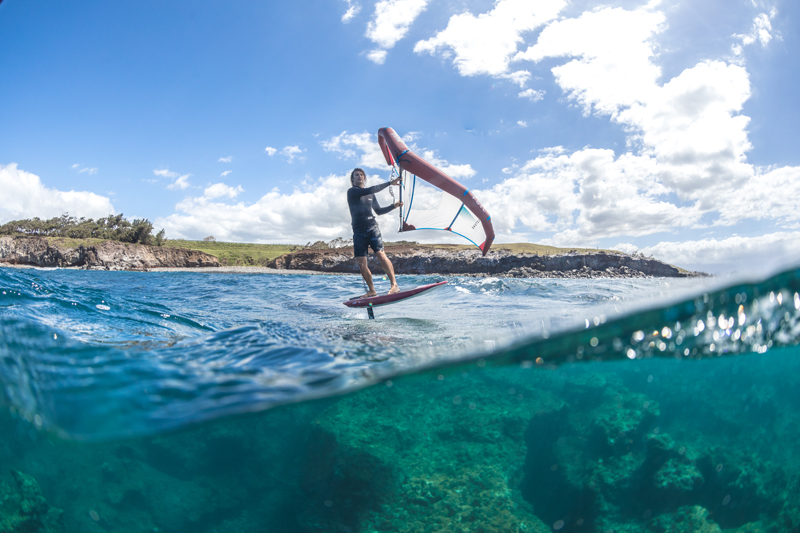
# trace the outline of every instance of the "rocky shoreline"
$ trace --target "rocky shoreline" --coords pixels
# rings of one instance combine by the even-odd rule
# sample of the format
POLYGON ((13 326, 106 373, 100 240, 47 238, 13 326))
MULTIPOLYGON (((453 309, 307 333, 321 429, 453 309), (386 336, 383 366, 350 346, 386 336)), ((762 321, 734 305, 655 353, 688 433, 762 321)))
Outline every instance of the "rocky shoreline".
POLYGON ((114 241, 103 241, 96 245, 72 247, 52 243, 43 237, 22 237, 0 236, 0 264, 23 265, 42 267, 80 268, 95 270, 147 270, 160 267, 196 268, 201 267, 220 267, 219 259, 200 251, 175 248, 131 244, 114 241))
MULTIPOLYGON (((649 277, 692 277, 706 275, 698 272, 688 272, 654 259, 605 252, 591 253, 572 253, 557 255, 516 254, 504 249, 492 251, 485 257, 477 250, 425 249, 405 247, 385 249, 390 259, 397 274, 434 274, 479 277, 548 278, 626 278, 649 277)), ((338 249, 317 251, 305 250, 284 255, 268 263, 268 267, 287 270, 295 269, 331 273, 358 273, 358 268, 352 256, 352 249, 338 249)), ((373 256, 369 257, 369 267, 374 272, 381 272, 380 262, 373 256)))
MULTIPOLYGON (((222 265, 216 257, 201 251, 178 248, 150 246, 109 241, 104 241, 95 245, 71 247, 40 237, 22 237, 0 236, 0 265, 72 268, 100 270, 153 271, 197 270, 228 273, 237 272, 331 274, 359 274, 351 248, 315 250, 303 250, 281 256, 260 267, 234 267, 222 265)), ((480 277, 533 278, 631 278, 654 277, 691 277, 705 275, 697 272, 688 272, 654 259, 607 252, 587 253, 571 253, 556 255, 517 254, 503 249, 493 250, 485 257, 477 250, 467 250, 405 246, 386 247, 396 273, 402 275, 419 275, 432 274, 480 277)), ((370 256, 369 265, 373 272, 382 272, 381 266, 374 256, 370 256)))

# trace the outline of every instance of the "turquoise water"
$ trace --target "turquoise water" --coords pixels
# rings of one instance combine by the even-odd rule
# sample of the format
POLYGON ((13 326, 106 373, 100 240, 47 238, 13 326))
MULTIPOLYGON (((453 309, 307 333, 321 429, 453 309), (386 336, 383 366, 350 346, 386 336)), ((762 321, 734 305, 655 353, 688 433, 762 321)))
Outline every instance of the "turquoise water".
MULTIPOLYGON (((0 269, 0 467, 0 531, 326 532, 653 531, 800 531, 797 389, 800 271, 792 269, 758 280, 547 280, 452 278, 434 294, 376 310, 376 321, 340 303, 362 289, 358 277, 246 274, 92 272, 0 269)), ((405 276, 399 282, 407 287, 446 279, 435 276, 405 276)))

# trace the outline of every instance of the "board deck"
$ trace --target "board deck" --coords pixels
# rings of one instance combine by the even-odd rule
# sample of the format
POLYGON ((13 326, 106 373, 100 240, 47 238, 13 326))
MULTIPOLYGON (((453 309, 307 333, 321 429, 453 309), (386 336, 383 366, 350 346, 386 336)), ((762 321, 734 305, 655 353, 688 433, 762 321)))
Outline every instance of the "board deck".
POLYGON ((441 286, 447 283, 447 281, 441 281, 441 282, 419 286, 415 288, 393 294, 387 294, 366 298, 358 298, 349 300, 343 303, 348 307, 357 308, 377 307, 399 302, 418 295, 430 290, 441 286))

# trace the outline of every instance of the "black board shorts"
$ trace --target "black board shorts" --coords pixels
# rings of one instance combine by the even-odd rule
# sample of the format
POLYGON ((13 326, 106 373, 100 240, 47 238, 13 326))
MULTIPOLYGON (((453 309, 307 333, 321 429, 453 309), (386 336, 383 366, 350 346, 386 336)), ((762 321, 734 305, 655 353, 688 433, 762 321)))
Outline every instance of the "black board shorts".
POLYGON ((353 241, 355 257, 366 257, 368 254, 368 248, 371 247, 375 253, 383 250, 383 245, 382 238, 378 224, 373 224, 365 229, 356 231, 354 229, 353 241))

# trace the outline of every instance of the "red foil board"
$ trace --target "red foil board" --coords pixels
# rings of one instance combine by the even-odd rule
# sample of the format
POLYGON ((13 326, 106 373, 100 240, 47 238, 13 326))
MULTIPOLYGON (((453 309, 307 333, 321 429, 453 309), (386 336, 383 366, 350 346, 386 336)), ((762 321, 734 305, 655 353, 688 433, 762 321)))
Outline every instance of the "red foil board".
POLYGON ((348 307, 357 308, 376 307, 398 302, 417 295, 434 288, 444 285, 447 281, 440 282, 421 286, 406 291, 402 291, 394 294, 379 295, 374 297, 349 300, 343 303, 348 307))

